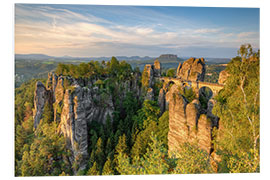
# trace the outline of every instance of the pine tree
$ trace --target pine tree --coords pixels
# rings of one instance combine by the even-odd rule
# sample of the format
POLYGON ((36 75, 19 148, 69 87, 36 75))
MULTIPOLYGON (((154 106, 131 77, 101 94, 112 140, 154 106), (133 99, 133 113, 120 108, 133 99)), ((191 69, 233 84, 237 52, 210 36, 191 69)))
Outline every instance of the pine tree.
POLYGON ((87 175, 99 175, 99 172, 97 168, 97 164, 95 161, 93 165, 87 172, 87 175))
POLYGON ((105 157, 104 152, 103 143, 101 137, 100 137, 97 142, 96 147, 95 156, 97 157, 95 157, 97 165, 96 165, 98 170, 101 172, 103 165, 105 161, 105 157))
POLYGON ((112 159, 108 158, 104 165, 102 172, 102 175, 114 175, 114 173, 112 165, 113 165, 111 160, 112 159))

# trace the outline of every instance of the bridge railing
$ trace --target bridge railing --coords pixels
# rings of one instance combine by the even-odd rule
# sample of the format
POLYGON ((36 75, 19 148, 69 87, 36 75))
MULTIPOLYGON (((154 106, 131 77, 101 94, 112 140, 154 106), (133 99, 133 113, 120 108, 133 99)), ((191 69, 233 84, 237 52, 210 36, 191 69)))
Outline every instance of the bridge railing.
POLYGON ((192 83, 192 84, 194 83, 198 84, 197 83, 201 85, 213 86, 224 87, 224 85, 216 83, 205 82, 201 81, 194 81, 184 80, 179 78, 165 77, 163 77, 159 78, 164 80, 171 81, 179 81, 189 83, 189 84, 192 83))

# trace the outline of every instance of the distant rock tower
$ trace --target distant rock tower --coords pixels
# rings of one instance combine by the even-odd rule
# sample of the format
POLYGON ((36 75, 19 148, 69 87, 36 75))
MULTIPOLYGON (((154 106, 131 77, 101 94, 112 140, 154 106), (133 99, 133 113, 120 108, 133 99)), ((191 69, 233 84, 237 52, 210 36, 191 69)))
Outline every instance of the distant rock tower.
POLYGON ((154 71, 154 77, 161 77, 161 65, 159 61, 158 60, 157 58, 154 62, 154 69, 153 67, 154 71))

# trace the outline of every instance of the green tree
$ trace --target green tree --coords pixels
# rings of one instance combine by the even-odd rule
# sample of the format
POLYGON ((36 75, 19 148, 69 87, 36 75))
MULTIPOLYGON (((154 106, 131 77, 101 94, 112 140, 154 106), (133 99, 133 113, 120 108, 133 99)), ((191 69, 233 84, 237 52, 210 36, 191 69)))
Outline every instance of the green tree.
POLYGON ((57 124, 53 122, 51 124, 45 123, 41 120, 39 127, 39 131, 36 132, 36 137, 30 147, 29 151, 24 151, 22 163, 22 176, 33 176, 56 175, 60 175, 63 171, 70 174, 71 168, 68 162, 63 159, 67 154, 65 150, 65 141, 63 136, 59 136, 56 132, 57 132, 57 124))
POLYGON ((102 172, 102 175, 114 175, 113 164, 110 158, 108 158, 104 165, 102 172))
POLYGON ((175 77, 176 73, 176 69, 175 68, 171 68, 167 70, 167 72, 166 76, 169 77, 175 77))
POLYGON ((157 127, 155 131, 155 134, 157 135, 158 141, 159 139, 166 148, 168 147, 168 139, 169 123, 169 111, 165 111, 160 118, 159 118, 157 127))
POLYGON ((95 161, 93 165, 87 172, 87 175, 95 175, 93 176, 99 175, 99 172, 97 168, 97 164, 95 161))
POLYGON ((177 161, 177 165, 173 173, 180 174, 195 174, 210 173, 214 173, 214 171, 210 163, 210 159, 208 153, 200 149, 198 146, 186 143, 182 145, 181 146, 181 151, 179 151, 176 153, 177 161))
POLYGON ((100 173, 104 164, 105 158, 103 145, 101 137, 100 137, 97 142, 96 146, 95 157, 97 165, 96 165, 98 170, 99 170, 100 173))
POLYGON ((169 165, 167 163, 165 159, 166 154, 167 156, 167 151, 163 147, 161 142, 157 140, 157 137, 152 133, 150 137, 149 149, 148 147, 147 150, 145 154, 142 158, 137 157, 139 156, 134 157, 132 163, 131 162, 130 158, 124 153, 120 152, 118 158, 119 165, 116 167, 117 171, 121 174, 167 174, 168 172, 169 165))
POLYGON ((222 161, 220 164, 220 172, 259 172, 259 164, 260 160, 259 155, 259 146, 260 136, 259 131, 260 91, 259 85, 260 81, 259 76, 259 51, 254 53, 250 45, 242 45, 239 51, 240 57, 233 58, 226 68, 229 74, 224 89, 220 92, 216 98, 217 99, 217 103, 213 110, 214 113, 220 117, 220 125, 221 127, 218 133, 217 148, 217 153, 222 157, 222 161))

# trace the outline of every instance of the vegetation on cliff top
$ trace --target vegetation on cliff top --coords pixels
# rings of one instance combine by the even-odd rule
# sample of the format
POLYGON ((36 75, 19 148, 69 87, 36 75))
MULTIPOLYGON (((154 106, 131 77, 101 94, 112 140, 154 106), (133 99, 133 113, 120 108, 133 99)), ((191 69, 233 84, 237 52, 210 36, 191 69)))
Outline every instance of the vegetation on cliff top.
MULTIPOLYGON (((119 62, 114 56, 110 62, 105 63, 91 62, 78 65, 66 64, 59 64, 55 73, 78 78, 95 78, 98 89, 104 89, 114 97, 115 108, 114 117, 107 117, 105 125, 94 121, 89 125, 90 129, 88 133, 89 141, 87 168, 83 171, 78 171, 76 175, 102 175, 125 174, 163 174, 186 173, 214 173, 210 158, 207 153, 201 150, 194 144, 183 144, 182 151, 177 153, 175 157, 168 155, 169 112, 165 111, 161 116, 157 101, 152 101, 139 99, 131 92, 125 92, 125 97, 121 98, 117 95, 124 90, 119 87, 121 82, 130 80, 138 70, 132 70, 131 66, 125 62, 119 62)), ((220 118, 220 131, 217 135, 219 139, 215 142, 216 152, 221 159, 218 163, 218 172, 226 173, 231 172, 259 172, 259 144, 260 140, 259 129, 259 52, 254 53, 250 46, 241 46, 240 51, 240 56, 233 59, 226 68, 230 75, 222 92, 216 97, 217 101, 214 111, 220 118)), ((33 130, 33 101, 35 84, 37 80, 33 80, 15 89, 15 176, 74 175, 73 170, 78 169, 76 159, 74 165, 68 161, 69 151, 65 149, 65 138, 59 133, 58 124, 52 120, 52 110, 49 105, 45 108, 41 122, 36 131, 33 130)), ((190 102, 195 98, 193 90, 187 90, 183 93, 190 102)), ((161 86, 156 86, 157 93, 161 86)), ((143 80, 142 84, 147 83, 143 80)))

